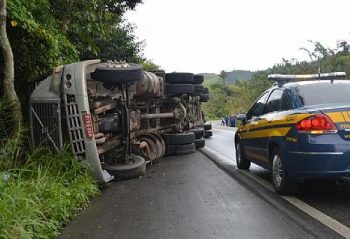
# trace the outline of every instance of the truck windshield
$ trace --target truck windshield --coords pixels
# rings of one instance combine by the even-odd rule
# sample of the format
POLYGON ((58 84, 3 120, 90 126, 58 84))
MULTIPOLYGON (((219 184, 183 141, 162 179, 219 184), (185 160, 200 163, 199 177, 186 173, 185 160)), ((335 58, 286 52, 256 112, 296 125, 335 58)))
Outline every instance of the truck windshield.
POLYGON ((295 89, 301 104, 301 105, 306 106, 322 104, 345 103, 350 103, 350 81, 333 81, 333 83, 330 81, 323 81, 315 83, 315 82, 310 83, 306 82, 298 85, 295 89))

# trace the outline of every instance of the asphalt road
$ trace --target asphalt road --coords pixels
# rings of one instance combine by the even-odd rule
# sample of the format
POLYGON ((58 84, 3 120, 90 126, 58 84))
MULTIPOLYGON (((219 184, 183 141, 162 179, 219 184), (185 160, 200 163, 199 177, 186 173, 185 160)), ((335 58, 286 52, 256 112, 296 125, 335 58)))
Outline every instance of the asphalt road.
MULTIPOLYGON (((300 185, 296 198, 297 198, 327 215, 348 227, 350 227, 350 184, 338 185, 333 181, 316 181, 308 181, 300 185)), ((214 136, 205 143, 207 147, 224 155, 235 162, 235 150, 233 146, 234 128, 215 126, 214 124, 214 136)), ((252 164, 250 169, 250 173, 256 175, 270 184, 270 173, 259 166, 252 164)))
POLYGON ((63 231, 59 238, 111 238, 126 239, 140 238, 144 239, 151 238, 249 238, 277 238, 337 238, 336 234, 323 229, 322 225, 312 222, 306 224, 297 219, 298 215, 293 218, 257 195, 220 169, 214 163, 201 153, 197 153, 180 157, 171 157, 162 159, 149 168, 145 177, 133 180, 115 182, 110 185, 96 198, 88 208, 77 216, 63 231))

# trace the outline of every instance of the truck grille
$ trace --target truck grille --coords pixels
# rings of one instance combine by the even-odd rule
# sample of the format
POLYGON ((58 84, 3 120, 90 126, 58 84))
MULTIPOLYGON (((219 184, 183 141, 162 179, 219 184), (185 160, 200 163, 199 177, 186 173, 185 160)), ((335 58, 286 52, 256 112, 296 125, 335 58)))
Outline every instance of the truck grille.
POLYGON ((83 156, 85 152, 85 147, 82 124, 79 112, 77 103, 75 101, 75 97, 71 95, 68 95, 67 100, 66 107, 67 123, 70 139, 74 154, 78 156, 83 156))
POLYGON ((60 121, 60 111, 59 102, 51 103, 41 103, 43 102, 38 103, 36 102, 31 104, 31 112, 30 116, 32 128, 31 129, 32 140, 33 146, 37 146, 51 148, 58 150, 62 148, 61 122, 60 121))

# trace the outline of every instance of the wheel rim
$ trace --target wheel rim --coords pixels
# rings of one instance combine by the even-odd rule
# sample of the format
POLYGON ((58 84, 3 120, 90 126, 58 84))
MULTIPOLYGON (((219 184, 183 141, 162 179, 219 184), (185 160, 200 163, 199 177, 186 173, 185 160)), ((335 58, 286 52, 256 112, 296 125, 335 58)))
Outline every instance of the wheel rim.
POLYGON ((239 165, 241 161, 241 157, 240 146, 241 145, 237 144, 236 151, 236 164, 239 165))
POLYGON ((273 157, 273 180, 276 187, 280 187, 281 183, 282 183, 283 175, 283 171, 282 162, 280 156, 277 154, 276 153, 273 157))

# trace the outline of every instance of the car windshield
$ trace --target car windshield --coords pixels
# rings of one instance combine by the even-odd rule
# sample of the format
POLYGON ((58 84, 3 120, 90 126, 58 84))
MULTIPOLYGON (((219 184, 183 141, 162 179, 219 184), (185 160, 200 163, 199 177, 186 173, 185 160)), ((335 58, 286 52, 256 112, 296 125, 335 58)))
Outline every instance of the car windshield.
POLYGON ((321 82, 304 82, 295 87, 295 89, 301 104, 304 106, 316 105, 321 104, 344 103, 350 103, 350 81, 333 81, 333 83, 330 81, 325 81, 321 82))

